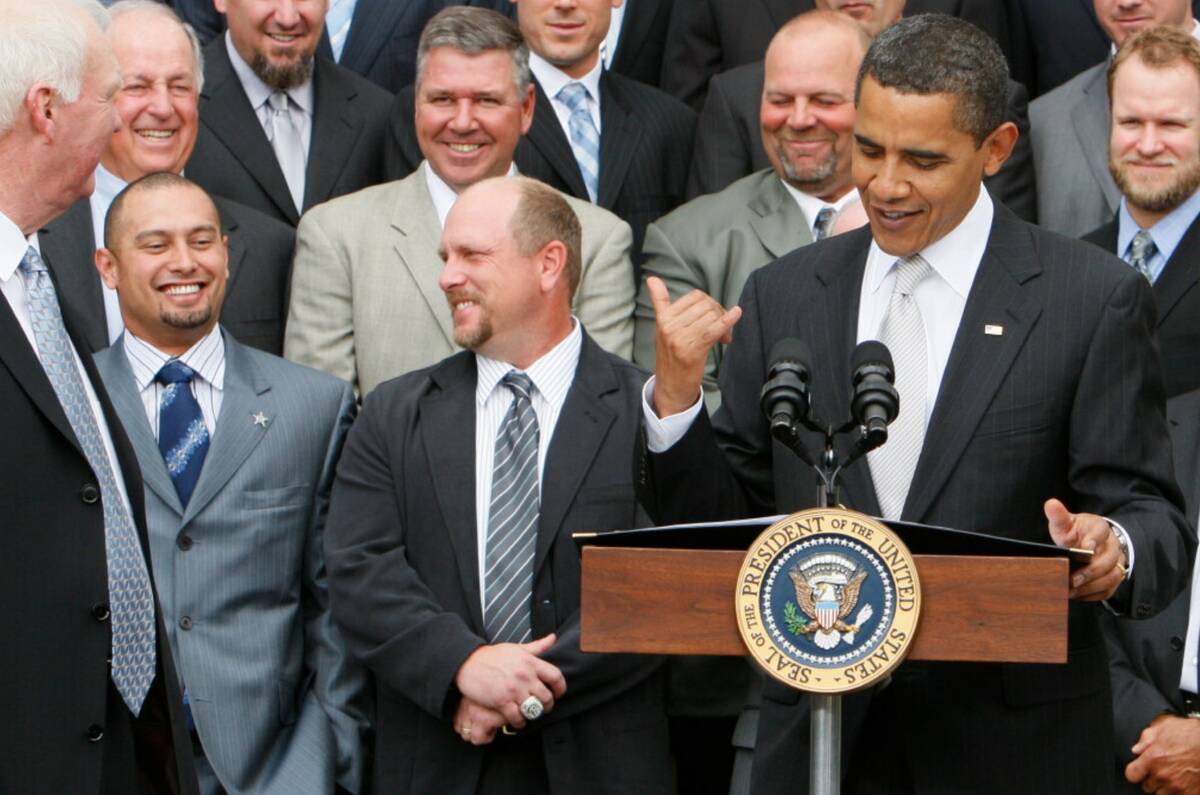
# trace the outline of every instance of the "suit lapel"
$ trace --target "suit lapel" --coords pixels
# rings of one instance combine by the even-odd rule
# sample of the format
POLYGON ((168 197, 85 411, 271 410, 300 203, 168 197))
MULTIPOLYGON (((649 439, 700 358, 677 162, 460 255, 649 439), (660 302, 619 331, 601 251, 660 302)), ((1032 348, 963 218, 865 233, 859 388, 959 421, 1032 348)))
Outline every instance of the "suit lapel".
POLYGON ((796 202, 789 196, 781 180, 775 174, 773 170, 764 175, 764 189, 758 191, 748 205, 754 215, 750 217, 750 225, 764 247, 773 257, 778 258, 799 247, 813 242, 807 221, 796 202))
POLYGON ((1107 156, 1110 125, 1106 78, 1106 71, 1100 68, 1083 87, 1083 96, 1072 115, 1072 125, 1090 169, 1104 195, 1109 211, 1115 211, 1120 201, 1120 195, 1109 173, 1107 156))
POLYGON ((627 65, 631 65, 641 48, 650 28, 659 12, 658 6, 661 0, 626 0, 626 11, 622 19, 622 28, 618 38, 617 50, 614 54, 611 62, 615 70, 622 71, 627 65), (632 9, 633 4, 637 6, 636 11, 632 9))
MULTIPOLYGON (((348 34, 343 49, 340 65, 359 74, 366 74, 374 63, 394 32, 400 27, 399 22, 403 15, 419 12, 426 7, 424 2, 394 2, 390 0, 357 0, 348 34)), ((328 39, 328 31, 323 38, 328 39)))
MULTIPOLYGON (((205 57, 208 64, 204 89, 201 95, 201 123, 224 145, 294 226, 300 218, 273 150, 230 62, 223 37, 217 37, 205 50, 205 57)), ((318 119, 314 118, 312 139, 314 148, 317 140, 318 119)))
MULTIPOLYGON (((821 364, 831 373, 829 379, 818 379, 812 386, 817 415, 828 423, 850 416, 849 395, 845 385, 850 383, 850 359, 857 340, 858 317, 862 286, 871 239, 869 226, 846 234, 845 241, 853 246, 852 258, 826 257, 816 269, 817 280, 827 293, 810 319, 809 337, 813 342, 815 354, 830 357, 821 364)), ((877 516, 880 512, 873 484, 864 459, 860 459, 842 473, 840 501, 866 513, 877 516)), ((847 457, 851 451, 849 442, 844 435, 838 439, 837 448, 840 456, 847 457)))
POLYGON ((337 179, 342 173, 360 135, 361 129, 353 104, 357 89, 339 79, 336 65, 319 58, 314 66, 314 109, 309 156, 307 162, 304 207, 308 207, 326 200, 332 195, 337 179))
POLYGON ((38 238, 42 256, 54 273, 59 289, 60 302, 71 306, 79 325, 79 330, 91 351, 103 350, 109 345, 102 284, 94 264, 95 239, 90 202, 85 196, 74 204, 65 212, 40 230, 38 238))
POLYGON ((441 228, 436 211, 426 183, 423 163, 414 173, 396 185, 396 203, 390 210, 394 249, 404 266, 408 269, 428 308, 449 344, 455 346, 452 319, 448 310, 445 296, 439 286, 442 264, 436 254, 439 243, 432 236, 432 232, 441 228))
POLYGON ((998 205, 985 253, 971 288, 941 384, 903 514, 907 518, 920 522, 942 489, 970 441, 979 422, 1012 365, 1041 312, 1042 305, 1022 286, 1041 273, 1041 265, 1027 233, 1002 206, 998 205), (984 334, 985 325, 1002 326, 1002 335, 984 334))
POLYGON ((535 579, 558 535, 566 515, 616 417, 612 409, 603 403, 602 396, 619 388, 617 378, 593 341, 585 334, 579 362, 573 382, 568 392, 548 449, 542 478, 541 511, 534 565, 535 579))
POLYGON ((0 346, 0 360, 36 407, 83 456, 82 450, 50 382, 32 346, 20 325, 7 300, 0 300, 0 340, 4 341, 0 346))
POLYGON ((1195 287, 1200 278, 1200 264, 1197 260, 1197 256, 1200 252, 1200 216, 1189 227, 1153 286, 1158 312, 1158 326, 1162 326, 1171 312, 1188 292, 1195 287))
POLYGON ((108 350, 96 357, 104 379, 106 388, 137 456, 145 485, 180 517, 184 512, 177 491, 169 475, 159 447, 147 418, 144 405, 135 388, 135 380, 124 349, 124 334, 108 350))
MULTIPOLYGON (((572 150, 548 97, 535 79, 536 96, 534 113, 531 125, 523 141, 537 150, 566 186, 566 192, 586 200, 588 194, 572 150)), ((520 151, 522 147, 518 145, 518 169, 528 173, 531 169, 521 164, 520 151)), ((603 140, 601 156, 603 164, 603 140)))
POLYGON ((245 257, 247 253, 244 236, 238 233, 239 226, 235 214, 229 211, 226 200, 218 197, 212 197, 217 207, 228 238, 228 264, 229 274, 226 286, 226 297, 230 294, 234 288, 243 269, 245 257))
POLYGON ((421 443, 426 453, 436 496, 450 541, 454 550, 465 600, 473 621, 474 628, 482 634, 484 626, 480 598, 477 517, 475 507, 475 444, 476 422, 475 397, 476 371, 474 354, 460 353, 436 367, 431 376, 441 389, 421 398, 419 402, 421 443))
MULTIPOLYGON (((271 386, 242 346, 228 334, 223 332, 226 360, 222 404, 201 473, 184 515, 184 526, 208 505, 272 428, 278 407, 270 392, 271 386), (259 413, 266 417, 265 425, 254 420, 259 413)), ((280 461, 278 466, 286 466, 286 462, 280 461)))
POLYGON ((641 124, 626 103, 619 87, 619 78, 605 70, 601 75, 600 84, 601 101, 600 168, 597 205, 612 210, 619 196, 634 153, 642 134, 641 124))

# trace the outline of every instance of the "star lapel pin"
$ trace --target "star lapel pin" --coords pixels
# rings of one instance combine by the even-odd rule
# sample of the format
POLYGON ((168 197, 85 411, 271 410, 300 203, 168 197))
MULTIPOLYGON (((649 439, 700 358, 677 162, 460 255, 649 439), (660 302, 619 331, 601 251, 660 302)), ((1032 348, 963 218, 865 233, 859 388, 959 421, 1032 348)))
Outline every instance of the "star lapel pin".
POLYGON ((252 416, 253 421, 256 426, 268 427, 267 426, 269 419, 265 414, 259 411, 252 416))

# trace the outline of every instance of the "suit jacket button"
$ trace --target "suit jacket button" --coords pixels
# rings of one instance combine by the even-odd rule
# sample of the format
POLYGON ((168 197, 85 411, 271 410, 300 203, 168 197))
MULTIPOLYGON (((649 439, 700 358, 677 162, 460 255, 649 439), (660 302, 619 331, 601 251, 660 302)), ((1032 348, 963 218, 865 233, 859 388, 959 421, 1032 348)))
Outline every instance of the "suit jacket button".
POLYGON ((82 501, 86 504, 94 504, 98 502, 100 498, 100 491, 94 484, 85 484, 82 488, 80 494, 82 501))
POLYGON ((104 603, 98 603, 92 606, 91 612, 96 621, 102 622, 107 621, 110 616, 110 610, 108 604, 104 603))
POLYGON ((1182 638, 1178 636, 1172 636, 1170 639, 1170 645, 1173 650, 1179 651, 1183 649, 1185 644, 1182 638))
POLYGON ((98 742, 103 738, 104 734, 103 727, 96 724, 92 724, 87 729, 86 735, 88 740, 93 743, 98 742))
POLYGON ((180 550, 187 551, 193 547, 193 540, 187 534, 178 537, 177 544, 180 550))
POLYGON ((184 630, 190 630, 193 625, 192 619, 188 616, 183 616, 179 621, 179 626, 184 630))

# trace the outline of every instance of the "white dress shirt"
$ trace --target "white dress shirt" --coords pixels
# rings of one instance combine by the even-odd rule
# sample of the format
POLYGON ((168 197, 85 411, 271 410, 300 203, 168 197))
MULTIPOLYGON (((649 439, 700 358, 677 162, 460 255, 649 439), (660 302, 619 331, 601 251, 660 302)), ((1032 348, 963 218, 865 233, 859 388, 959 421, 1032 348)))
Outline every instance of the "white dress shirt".
MULTIPOLYGON (((268 103, 269 97, 277 91, 265 84, 242 58, 232 43, 231 36, 227 30, 225 37, 226 48, 234 71, 269 141, 273 135, 272 111, 268 103)), ((291 101, 289 105, 289 115, 301 138, 306 158, 310 151, 314 98, 313 82, 311 77, 302 84, 285 92, 291 101)))
MULTIPOLYGON (((24 277, 18 269, 30 245, 39 250, 36 234, 27 238, 11 219, 0 211, 0 288, 36 357, 41 359, 33 329, 24 277)), ((87 396, 89 406, 95 419, 123 502, 129 515, 133 517, 122 471, 104 414, 94 387, 83 365, 79 353, 72 344, 71 349, 79 375, 87 396)))
POLYGON ((569 106, 557 98, 559 91, 570 82, 582 83, 591 96, 587 101, 588 110, 598 134, 602 134, 600 106, 600 80, 603 69, 603 60, 598 58, 594 67, 586 74, 580 78, 573 78, 532 51, 529 56, 529 65, 537 81, 548 98, 565 136, 570 142, 569 121, 571 112, 569 106))
POLYGON ((135 383, 155 439, 159 437, 159 414, 161 399, 165 386, 155 381, 155 376, 167 362, 176 358, 196 373, 189 386, 199 405, 204 423, 211 439, 222 403, 225 368, 225 346, 220 326, 216 324, 211 331, 179 357, 171 357, 127 331, 124 338, 124 350, 134 376, 135 383))
MULTIPOLYGON (((504 418, 514 399, 511 390, 499 383, 505 375, 516 368, 511 364, 476 354, 477 372, 476 411, 476 501, 478 560, 481 606, 485 595, 486 543, 491 501, 491 489, 496 439, 504 418)), ((538 422, 538 479, 540 496, 546 457, 561 410, 577 369, 582 343, 581 324, 573 317, 572 330, 563 340, 524 371, 534 383, 530 401, 538 422)))
POLYGON ((1200 662, 1200 646, 1197 636, 1200 631, 1200 565, 1194 565, 1189 608, 1187 631, 1185 642, 1180 682, 1180 688, 1191 693, 1200 693, 1200 684, 1197 680, 1197 667, 1200 662))
MULTIPOLYGON (((426 184, 437 215, 440 227, 444 229, 446 217, 458 198, 458 193, 435 172, 427 159, 422 163, 426 184)), ((514 176, 518 174, 515 164, 511 164, 506 176, 514 176)))
POLYGON ((800 191, 783 180, 780 180, 787 192, 799 207, 809 227, 809 231, 815 241, 817 235, 816 224, 817 218, 822 209, 828 207, 833 210, 834 218, 848 205, 859 201, 859 195, 857 190, 853 188, 833 203, 826 202, 818 197, 800 191))
MULTIPOLYGON (((98 165, 95 174, 95 187, 89 199, 93 223, 94 242, 97 248, 104 247, 104 230, 106 215, 112 202, 128 183, 105 169, 102 165, 98 165)), ((117 292, 101 281, 102 292, 108 339, 109 344, 114 343, 124 329, 123 320, 121 316, 117 292)))

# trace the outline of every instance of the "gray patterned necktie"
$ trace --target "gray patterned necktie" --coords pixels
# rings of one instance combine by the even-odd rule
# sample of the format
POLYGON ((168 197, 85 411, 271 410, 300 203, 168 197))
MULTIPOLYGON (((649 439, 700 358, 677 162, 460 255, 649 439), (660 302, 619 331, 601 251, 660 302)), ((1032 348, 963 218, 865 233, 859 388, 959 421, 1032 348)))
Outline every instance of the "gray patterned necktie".
POLYGON ((89 464, 99 481, 103 508, 111 622, 112 650, 111 675, 117 689, 133 714, 137 715, 154 678, 156 662, 154 603, 145 561, 132 520, 122 499, 100 430, 86 393, 75 359, 73 346, 65 330, 58 301, 46 267, 35 249, 30 247, 20 265, 25 282, 33 331, 42 366, 55 392, 89 464))
POLYGON ((513 394, 514 398, 504 418, 496 439, 488 527, 486 536, 484 621, 488 639, 493 642, 526 642, 531 638, 530 611, 534 557, 540 508, 538 465, 539 431, 537 419, 531 403, 532 381, 525 373, 513 370, 501 380, 513 394))
POLYGON ((828 237, 832 226, 832 222, 834 214, 834 209, 830 206, 824 206, 819 212, 814 222, 815 240, 819 241, 828 237))
POLYGON ((897 520, 902 512, 921 451, 925 430, 928 355, 924 323, 913 294, 917 285, 931 273, 931 265, 917 253, 899 261, 896 266, 895 282, 880 339, 889 349, 893 358, 896 388, 900 396, 900 411, 895 421, 890 425, 887 443, 868 454, 870 469, 883 517, 897 520))
POLYGON ((1148 281, 1153 282, 1153 277, 1149 265, 1149 261, 1157 252, 1157 248, 1150 234, 1145 230, 1140 229, 1135 235, 1130 245, 1130 251, 1129 264, 1138 270, 1148 281))
POLYGON ((272 113, 272 146, 297 211, 303 212, 306 172, 306 156, 301 135, 294 122, 289 106, 290 100, 285 92, 274 92, 267 100, 272 113))

